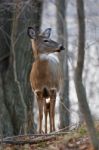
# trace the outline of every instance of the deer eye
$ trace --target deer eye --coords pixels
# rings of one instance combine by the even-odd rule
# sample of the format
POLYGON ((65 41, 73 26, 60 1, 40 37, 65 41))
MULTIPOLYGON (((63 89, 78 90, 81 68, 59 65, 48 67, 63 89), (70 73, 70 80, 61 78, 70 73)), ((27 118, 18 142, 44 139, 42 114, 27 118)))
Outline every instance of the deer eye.
POLYGON ((45 39, 44 40, 45 43, 49 42, 49 40, 45 39))

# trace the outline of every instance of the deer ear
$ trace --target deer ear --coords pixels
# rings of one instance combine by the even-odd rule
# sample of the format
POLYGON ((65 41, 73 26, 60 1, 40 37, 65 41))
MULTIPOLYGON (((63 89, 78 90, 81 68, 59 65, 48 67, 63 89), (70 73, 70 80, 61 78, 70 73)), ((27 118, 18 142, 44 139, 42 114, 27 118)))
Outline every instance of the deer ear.
POLYGON ((51 34, 51 28, 47 28, 42 34, 42 36, 46 37, 44 38, 49 38, 51 34))
POLYGON ((33 28, 34 27, 28 27, 27 32, 28 36, 32 39, 35 39, 35 32, 33 28))

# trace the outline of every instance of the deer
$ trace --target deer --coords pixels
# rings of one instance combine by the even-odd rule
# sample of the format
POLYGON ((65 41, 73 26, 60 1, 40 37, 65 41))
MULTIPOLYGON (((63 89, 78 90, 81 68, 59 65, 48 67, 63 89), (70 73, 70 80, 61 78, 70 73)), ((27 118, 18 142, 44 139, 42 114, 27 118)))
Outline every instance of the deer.
POLYGON ((43 113, 45 116, 45 133, 47 133, 47 121, 48 115, 49 113, 50 131, 51 132, 55 131, 55 110, 56 96, 58 91, 59 93, 62 82, 61 69, 59 59, 57 53, 58 53, 65 49, 64 48, 62 45, 50 39, 51 32, 51 28, 47 28, 46 30, 41 33, 37 33, 34 29, 33 27, 28 27, 27 32, 29 37, 31 41, 34 58, 34 61, 31 68, 30 77, 30 83, 33 91, 36 96, 39 112, 39 133, 42 133, 42 125, 43 113))

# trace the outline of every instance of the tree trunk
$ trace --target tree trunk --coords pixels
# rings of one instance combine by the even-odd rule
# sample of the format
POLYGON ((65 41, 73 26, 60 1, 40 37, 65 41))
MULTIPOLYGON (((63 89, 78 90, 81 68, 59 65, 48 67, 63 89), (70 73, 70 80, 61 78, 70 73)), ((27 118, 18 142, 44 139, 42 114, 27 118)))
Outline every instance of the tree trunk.
POLYGON ((63 71, 63 85, 62 90, 59 107, 60 113, 59 111, 60 115, 60 128, 65 128, 63 127, 69 126, 70 119, 69 106, 70 106, 69 99, 69 80, 68 63, 68 42, 67 27, 66 28, 67 24, 66 19, 65 19, 67 7, 67 1, 63 0, 64 1, 58 0, 58 1, 56 0, 57 14, 57 27, 58 37, 58 41, 63 44, 65 48, 65 52, 62 52, 61 55, 60 59, 62 71, 63 71))
POLYGON ((5 32, 9 34, 9 38, 8 38, 6 34, 5 35, 6 40, 7 38, 12 40, 9 43, 9 47, 6 46, 6 43, 4 43, 4 39, 2 39, 3 42, 1 43, 2 47, 0 47, 0 61, 0 69, 1 73, 0 78, 0 88, 2 92, 0 92, 0 97, 2 97, 0 105, 0 110, 3 105, 5 107, 4 111, 2 111, 0 119, 0 130, 3 135, 7 135, 18 134, 24 132, 24 128, 28 133, 32 132, 32 133, 36 132, 34 124, 33 105, 33 94, 30 86, 29 75, 31 67, 31 65, 33 61, 32 51, 30 47, 30 42, 27 35, 27 27, 32 25, 33 26, 38 30, 40 29, 41 18, 42 2, 38 0, 26 1, 28 0, 13 0, 13 5, 10 6, 10 9, 7 10, 8 7, 5 7, 5 5, 10 5, 9 1, 7 3, 3 1, 3 9, 5 9, 5 15, 2 16, 3 20, 1 20, 1 25, 5 19, 8 24, 8 27, 3 28, 4 34, 5 32), (9 10, 11 14, 12 15, 7 18, 6 19, 6 15, 8 15, 9 10), (7 122, 5 116, 6 112, 8 117, 8 121, 7 122), (8 28, 13 29, 9 32, 8 28), (2 53, 4 50, 4 56, 2 53), (3 117, 4 121, 1 121, 3 117), (12 20, 9 22, 7 21, 12 20), (6 65, 9 64, 8 66, 6 65))
POLYGON ((78 49, 78 55, 77 66, 75 70, 75 84, 78 100, 80 108, 84 116, 84 118, 86 122, 86 123, 90 136, 94 149, 97 150, 99 149, 98 144, 97 135, 96 137, 96 132, 93 122, 89 107, 87 101, 86 92, 82 82, 82 75, 84 62, 85 50, 84 52, 85 46, 85 19, 84 8, 84 4, 83 0, 77 0, 77 9, 78 19, 79 31, 79 35, 78 40, 79 38, 78 49))
POLYGON ((4 91, 5 87, 4 82, 6 74, 7 68, 8 70, 9 63, 10 43, 11 27, 11 20, 12 14, 10 10, 8 8, 7 10, 9 3, 6 3, 6 0, 2 1, 0 1, 0 7, 1 5, 0 14, 0 42, 1 40, 0 45, 0 135, 9 135, 13 134, 13 123, 12 125, 10 114, 6 105, 6 100, 5 89, 4 91))

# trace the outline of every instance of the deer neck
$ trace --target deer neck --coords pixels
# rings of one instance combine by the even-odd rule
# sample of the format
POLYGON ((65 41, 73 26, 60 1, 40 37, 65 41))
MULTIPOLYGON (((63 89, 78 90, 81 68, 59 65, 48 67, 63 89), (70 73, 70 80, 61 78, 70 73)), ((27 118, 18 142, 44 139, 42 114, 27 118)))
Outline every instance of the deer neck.
POLYGON ((44 61, 48 60, 48 54, 39 54, 34 56, 34 61, 44 61))
POLYGON ((32 38, 32 46, 34 58, 35 60, 39 55, 38 54, 38 50, 34 40, 32 38))

